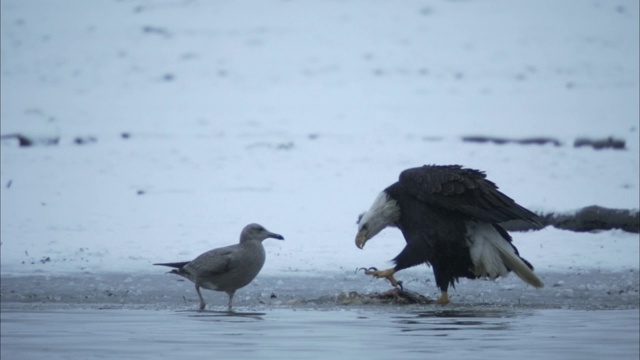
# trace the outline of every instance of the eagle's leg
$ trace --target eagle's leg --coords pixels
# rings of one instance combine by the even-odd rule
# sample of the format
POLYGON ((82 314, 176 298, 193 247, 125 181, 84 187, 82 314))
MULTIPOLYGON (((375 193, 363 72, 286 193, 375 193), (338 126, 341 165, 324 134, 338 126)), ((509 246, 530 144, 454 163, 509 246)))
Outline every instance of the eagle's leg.
POLYGON ((450 302, 447 291, 442 291, 441 294, 440 298, 435 302, 440 305, 445 305, 450 303, 450 302))
POLYGON ((371 275, 377 278, 386 278, 392 285, 392 286, 396 287, 398 286, 398 282, 393 276, 396 272, 397 271, 393 268, 389 268, 389 269, 378 271, 380 270, 372 270, 374 269, 365 270, 365 274, 367 275, 371 275))
POLYGON ((448 289, 451 283, 453 285, 451 278, 447 273, 443 273, 441 270, 440 264, 432 264, 435 279, 437 287, 441 292, 441 296, 436 300, 436 304, 443 305, 449 304, 450 302, 448 295, 448 289))

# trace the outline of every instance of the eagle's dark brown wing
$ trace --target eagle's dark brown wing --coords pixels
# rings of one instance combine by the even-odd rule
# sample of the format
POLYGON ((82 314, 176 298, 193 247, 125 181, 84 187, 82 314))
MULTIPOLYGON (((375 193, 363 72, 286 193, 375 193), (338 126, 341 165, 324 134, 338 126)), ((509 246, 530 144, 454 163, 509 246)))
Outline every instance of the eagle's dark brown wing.
POLYGON ((478 220, 490 223, 499 223, 511 220, 524 220, 540 226, 540 219, 536 214, 517 204, 514 200, 502 193, 494 183, 488 180, 483 172, 476 170, 464 168, 458 165, 440 166, 425 166, 408 169, 401 173, 397 184, 396 191, 400 191, 423 202, 427 205, 459 213, 478 220))

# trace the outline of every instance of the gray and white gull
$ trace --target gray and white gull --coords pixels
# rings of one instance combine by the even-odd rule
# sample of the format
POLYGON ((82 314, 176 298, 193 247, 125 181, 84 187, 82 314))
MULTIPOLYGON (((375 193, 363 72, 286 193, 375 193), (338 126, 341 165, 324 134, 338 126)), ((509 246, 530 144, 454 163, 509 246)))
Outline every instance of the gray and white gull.
POLYGON ((200 291, 200 287, 211 290, 226 292, 229 298, 228 303, 228 311, 232 310, 233 296, 237 290, 249 284, 259 273, 265 262, 265 251, 261 241, 270 238, 284 240, 283 236, 266 230, 263 226, 253 223, 244 227, 241 233, 239 244, 232 245, 211 250, 200 255, 190 262, 160 263, 153 264, 175 268, 168 273, 180 275, 193 282, 200 301, 199 309, 204 311, 206 304, 200 291))

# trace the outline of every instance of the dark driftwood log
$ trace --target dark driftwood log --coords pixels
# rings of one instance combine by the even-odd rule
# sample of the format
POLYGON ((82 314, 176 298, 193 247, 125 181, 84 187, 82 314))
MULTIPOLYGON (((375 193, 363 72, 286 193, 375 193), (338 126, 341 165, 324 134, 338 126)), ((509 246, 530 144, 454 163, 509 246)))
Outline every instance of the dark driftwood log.
POLYGON ((20 147, 25 147, 32 146, 33 144, 33 140, 21 134, 8 134, 6 135, 2 135, 1 138, 4 139, 17 139, 20 147))
POLYGON ((584 146, 591 147, 597 150, 606 149, 610 149, 625 150, 626 148, 625 140, 621 139, 617 139, 612 137, 601 139, 596 139, 580 138, 576 139, 574 143, 574 147, 582 147, 584 146))
POLYGON ((559 214, 551 216, 550 221, 554 227, 567 230, 578 231, 584 231, 620 229, 630 232, 639 233, 640 221, 639 213, 637 210, 609 209, 594 205, 594 206, 585 207, 574 214, 559 214))
POLYGON ((555 146, 561 146, 562 144, 559 140, 551 138, 545 137, 537 137, 518 139, 513 139, 496 137, 488 136, 465 136, 461 139, 465 142, 484 143, 491 143, 501 145, 511 143, 525 145, 542 145, 551 144, 555 146))
POLYGON ((34 138, 18 133, 14 133, 16 134, 11 134, 1 135, 0 139, 4 140, 7 139, 16 139, 20 147, 28 147, 36 145, 57 145, 59 142, 59 137, 52 137, 34 138))
MULTIPOLYGON (((466 136, 462 137, 463 142, 484 143, 490 143, 500 145, 509 144, 532 145, 542 145, 551 144, 555 146, 562 146, 562 143, 557 139, 546 137, 535 137, 518 139, 514 139, 491 136, 466 136)), ((598 139, 579 138, 574 141, 574 147, 591 147, 596 150, 607 149, 626 150, 626 145, 625 140, 611 137, 598 139)))
MULTIPOLYGON (((582 232, 601 230, 620 229, 629 232, 640 233, 640 214, 637 210, 615 209, 611 209, 593 205, 581 209, 575 213, 555 214, 554 213, 542 215, 542 221, 544 226, 553 226, 560 229, 582 232)), ((500 224, 506 229, 510 231, 520 231, 539 230, 540 227, 521 221, 510 221, 500 224)))

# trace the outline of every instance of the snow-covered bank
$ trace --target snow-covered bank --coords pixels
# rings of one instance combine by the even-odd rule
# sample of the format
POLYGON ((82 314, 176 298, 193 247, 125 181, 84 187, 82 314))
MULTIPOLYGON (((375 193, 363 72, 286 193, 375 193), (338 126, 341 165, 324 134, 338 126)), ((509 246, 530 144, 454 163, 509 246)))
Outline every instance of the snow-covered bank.
MULTIPOLYGON (((399 231, 388 228, 362 252, 353 245, 356 217, 369 206, 378 192, 395 180, 402 169, 428 163, 459 164, 483 170, 507 194, 534 211, 561 213, 592 205, 626 209, 639 209, 638 118, 638 1, 591 3, 580 1, 409 2, 405 3, 356 1, 307 3, 274 1, 234 2, 102 2, 68 1, 63 3, 2 0, 2 37, 1 134, 20 133, 60 137, 59 145, 19 148, 15 142, 1 142, 1 274, 89 272, 152 272, 152 262, 187 260, 208 249, 236 242, 243 225, 256 221, 285 236, 286 242, 268 242, 265 275, 334 273, 361 266, 382 266, 404 246, 399 231), (480 134, 513 138, 547 136, 569 143, 581 136, 625 139, 627 151, 531 145, 491 145, 460 142, 460 136, 480 134), (84 145, 74 144, 77 137, 97 139, 84 145)), ((522 255, 542 272, 586 268, 617 270, 638 267, 638 235, 614 231, 579 234, 547 228, 541 232, 513 234, 522 255)))
MULTIPOLYGON (((193 284, 174 275, 161 273, 151 274, 103 273, 98 274, 76 273, 68 275, 38 275, 4 276, 1 288, 3 310, 123 309, 154 310, 164 309, 181 310, 196 310, 199 302, 193 284)), ((548 285, 540 289, 528 286, 514 275, 492 281, 462 279, 456 288, 449 291, 453 302, 445 308, 451 311, 463 309, 468 311, 489 306, 501 309, 555 309, 592 310, 638 309, 639 287, 637 269, 613 272, 594 270, 568 272, 544 272, 540 277, 548 285)), ((430 299, 430 303, 413 305, 394 298, 381 299, 380 295, 392 289, 388 282, 350 271, 302 276, 274 276, 261 274, 252 283, 238 291, 234 300, 236 311, 266 311, 280 308, 293 309, 322 309, 329 310, 354 308, 389 311, 405 306, 403 311, 438 309, 443 307, 433 303, 440 295, 433 279, 425 278, 423 268, 421 273, 414 270, 398 273, 398 279, 403 279, 404 289, 430 299)), ((203 290, 208 310, 226 310, 227 300, 226 293, 203 290)))

